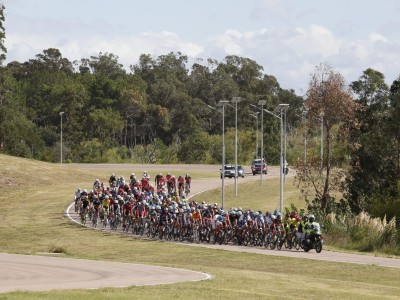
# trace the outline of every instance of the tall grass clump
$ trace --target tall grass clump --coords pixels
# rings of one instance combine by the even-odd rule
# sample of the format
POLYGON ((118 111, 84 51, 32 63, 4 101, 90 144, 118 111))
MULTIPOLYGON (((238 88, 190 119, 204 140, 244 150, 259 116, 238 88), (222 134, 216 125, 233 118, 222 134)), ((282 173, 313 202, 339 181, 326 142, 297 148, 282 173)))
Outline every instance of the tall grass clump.
POLYGON ((389 254, 400 255, 400 232, 397 226, 395 216, 388 223, 385 216, 383 219, 371 217, 368 213, 362 212, 356 216, 350 213, 343 214, 331 213, 327 215, 323 222, 325 230, 326 237, 330 244, 348 249, 356 250, 366 252, 383 252, 389 254))

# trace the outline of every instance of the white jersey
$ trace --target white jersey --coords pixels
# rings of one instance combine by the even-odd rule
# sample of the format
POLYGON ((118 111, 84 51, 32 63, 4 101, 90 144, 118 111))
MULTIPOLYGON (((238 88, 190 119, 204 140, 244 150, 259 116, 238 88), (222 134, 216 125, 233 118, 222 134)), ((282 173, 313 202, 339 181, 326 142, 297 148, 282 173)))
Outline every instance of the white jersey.
POLYGON ((80 191, 76 191, 74 195, 74 198, 75 200, 80 199, 81 195, 81 192, 80 191))
POLYGON ((217 214, 213 217, 211 224, 212 225, 212 229, 216 229, 217 225, 218 225, 222 222, 218 221, 218 219, 220 216, 221 215, 217 214))
POLYGON ((269 215, 265 216, 265 223, 269 225, 270 225, 274 222, 273 221, 269 215))

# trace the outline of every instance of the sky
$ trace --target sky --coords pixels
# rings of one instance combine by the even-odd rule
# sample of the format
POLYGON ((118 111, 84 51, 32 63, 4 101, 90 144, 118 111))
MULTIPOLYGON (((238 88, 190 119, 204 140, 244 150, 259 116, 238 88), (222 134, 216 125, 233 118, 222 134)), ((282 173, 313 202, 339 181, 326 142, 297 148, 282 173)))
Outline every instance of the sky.
POLYGON ((129 66, 137 63, 141 54, 149 54, 155 57, 178 51, 188 56, 190 62, 205 62, 210 58, 222 61, 228 55, 235 55, 252 59, 264 68, 262 73, 275 76, 283 89, 294 89, 298 95, 304 95, 307 90, 310 76, 319 64, 328 63, 336 71, 342 74, 347 83, 357 80, 368 67, 383 73, 388 86, 400 76, 400 0, 205 0, 199 1, 179 0, 1 0, 5 7, 5 21, 7 57, 6 63, 13 61, 25 62, 49 48, 58 48, 64 57, 72 61, 104 53, 111 53, 119 57, 119 61, 129 72, 129 66))

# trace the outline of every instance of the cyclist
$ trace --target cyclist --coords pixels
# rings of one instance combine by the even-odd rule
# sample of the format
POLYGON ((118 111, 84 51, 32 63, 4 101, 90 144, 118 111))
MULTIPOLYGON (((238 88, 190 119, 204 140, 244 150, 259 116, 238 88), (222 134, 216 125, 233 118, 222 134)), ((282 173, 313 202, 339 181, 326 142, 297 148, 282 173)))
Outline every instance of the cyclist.
POLYGON ((89 203, 90 205, 89 198, 86 194, 86 196, 83 196, 82 203, 82 214, 86 214, 88 213, 89 203))
POLYGON ((99 216, 99 209, 100 211, 101 202, 98 196, 96 195, 94 196, 93 205, 94 213, 97 219, 99 216))
POLYGON ((107 196, 107 195, 103 197, 102 204, 103 210, 105 214, 108 214, 109 204, 109 197, 111 196, 107 196))
POLYGON ((141 177, 146 178, 149 180, 150 180, 150 175, 146 172, 148 171, 144 171, 143 176, 141 177))
POLYGON ((78 212, 80 199, 81 199, 81 189, 79 188, 77 188, 76 192, 74 194, 75 210, 75 212, 78 212))
POLYGON ((161 179, 163 177, 162 173, 160 173, 155 176, 155 181, 154 182, 156 186, 158 185, 158 181, 160 177, 161 179))
POLYGON ((115 173, 112 173, 110 177, 109 178, 109 185, 111 186, 114 181, 116 181, 116 178, 115 173))
POLYGON ((128 201, 123 205, 123 228, 126 228, 126 223, 127 219, 132 217, 132 215, 133 207, 132 202, 128 201))
POLYGON ((183 193, 184 185, 185 181, 184 177, 180 175, 178 178, 178 186, 179 196, 181 197, 183 193))
POLYGON ((191 176, 187 173, 186 172, 185 179, 185 190, 188 195, 190 193, 191 183, 191 176))
POLYGON ((162 174, 163 173, 159 173, 155 178, 155 185, 157 189, 157 191, 163 190, 161 189, 164 187, 165 183, 165 179, 162 174))
POLYGON ((202 223, 202 216, 199 208, 194 208, 192 214, 191 219, 194 224, 196 224, 201 225, 202 223))
POLYGON ((168 181, 167 183, 168 185, 168 192, 169 194, 173 194, 175 192, 176 184, 176 179, 174 175, 172 175, 168 181))
POLYGON ((100 179, 96 179, 94 183, 93 184, 93 190, 96 191, 99 189, 100 189, 101 184, 99 180, 100 179))
POLYGON ((149 177, 146 177, 145 174, 144 174, 141 180, 142 191, 146 191, 149 190, 150 186, 149 181, 149 177))

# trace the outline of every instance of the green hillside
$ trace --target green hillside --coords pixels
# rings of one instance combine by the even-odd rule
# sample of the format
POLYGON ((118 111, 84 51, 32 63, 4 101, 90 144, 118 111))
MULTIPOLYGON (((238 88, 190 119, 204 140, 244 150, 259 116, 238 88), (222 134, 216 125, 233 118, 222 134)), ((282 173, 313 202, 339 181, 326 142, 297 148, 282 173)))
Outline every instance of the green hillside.
POLYGON ((309 260, 215 250, 157 241, 147 241, 139 238, 125 237, 81 227, 67 220, 63 214, 75 188, 91 182, 101 171, 85 171, 80 169, 0 155, 0 172, 1 176, 0 195, 0 252, 34 254, 57 252, 66 257, 126 262, 176 267, 204 272, 214 275, 212 280, 193 283, 114 289, 60 291, 33 293, 14 292, 0 296, 9 299, 69 299, 73 298, 88 299, 126 299, 130 298, 147 299, 204 299, 217 298, 221 299, 244 298, 281 298, 283 293, 301 298, 328 299, 350 299, 397 298, 400 294, 400 282, 396 279, 399 273, 396 269, 309 260))

